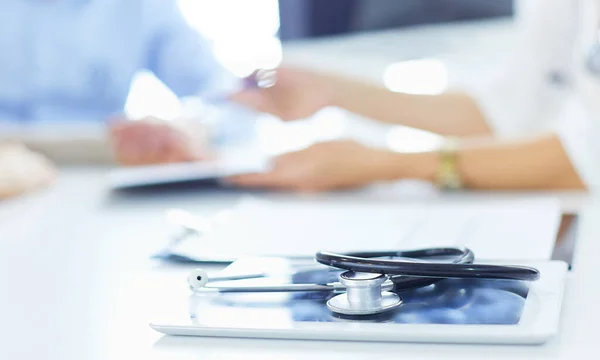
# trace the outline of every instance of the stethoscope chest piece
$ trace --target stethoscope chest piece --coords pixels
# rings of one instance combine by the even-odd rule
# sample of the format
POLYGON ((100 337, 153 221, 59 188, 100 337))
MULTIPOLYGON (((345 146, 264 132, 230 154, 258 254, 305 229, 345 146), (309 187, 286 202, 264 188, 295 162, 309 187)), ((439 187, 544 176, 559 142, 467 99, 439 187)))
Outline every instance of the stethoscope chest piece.
POLYGON ((326 303, 329 310, 337 314, 358 316, 363 315, 373 315, 382 313, 396 308, 402 304, 402 299, 395 293, 384 290, 382 286, 390 279, 387 276, 374 273, 362 273, 347 271, 340 275, 340 283, 346 287, 346 292, 332 298, 326 303))

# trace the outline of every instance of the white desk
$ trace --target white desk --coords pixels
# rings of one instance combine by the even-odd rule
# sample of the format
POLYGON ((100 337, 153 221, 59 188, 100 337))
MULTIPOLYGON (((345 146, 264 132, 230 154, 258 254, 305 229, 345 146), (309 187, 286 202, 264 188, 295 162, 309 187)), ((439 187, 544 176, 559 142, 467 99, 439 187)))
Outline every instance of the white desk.
MULTIPOLYGON (((147 326, 154 313, 162 311, 160 303, 166 294, 172 295, 185 289, 184 281, 188 268, 168 267, 151 262, 147 257, 164 244, 169 229, 164 220, 164 209, 177 206, 206 216, 233 205, 241 195, 235 192, 196 191, 192 193, 164 194, 151 197, 113 198, 104 191, 102 169, 65 169, 56 187, 28 197, 0 203, 0 318, 3 323, 0 332, 0 359, 48 359, 52 360, 109 359, 328 359, 467 358, 546 358, 569 359, 584 357, 596 347, 595 327, 600 321, 597 305, 600 301, 600 289, 588 280, 588 274, 596 274, 596 256, 600 251, 600 225, 596 220, 600 214, 600 206, 595 208, 583 194, 564 194, 564 209, 586 207, 573 275, 568 286, 561 337, 542 347, 516 347, 442 346, 399 344, 369 344, 176 338, 164 338, 147 326)), ((357 53, 345 53, 332 49, 328 55, 334 61, 354 55, 367 72, 379 77, 381 68, 391 61, 432 55, 423 47, 411 47, 412 55, 399 57, 407 48, 392 52, 395 39, 404 39, 406 45, 431 41, 446 45, 444 54, 455 54, 450 43, 461 41, 460 37, 444 41, 445 28, 420 32, 383 35, 379 44, 393 53, 380 58, 373 56, 358 57, 360 52, 353 45, 343 45, 357 53)), ((390 201, 414 201, 435 200, 439 195, 434 192, 416 197, 401 191, 393 198, 386 192, 374 191, 363 195, 342 194, 330 195, 350 201, 390 201)), ((505 26, 493 27, 486 34, 485 26, 477 35, 495 44, 504 43, 511 33, 505 26)), ((484 194, 454 195, 449 201, 479 200, 494 197, 510 198, 521 194, 484 194)), ((452 34, 473 35, 473 29, 458 27, 452 34)), ((297 45, 295 54, 308 54, 297 45)), ((307 55, 304 61, 317 61, 307 55)))
MULTIPOLYGON (((0 282, 2 289, 0 300, 0 318, 3 322, 0 332, 0 359, 58 359, 62 360, 139 358, 160 359, 254 359, 293 359, 300 358, 327 359, 363 359, 370 355, 384 359, 409 358, 438 358, 442 353, 447 358, 480 358, 484 354, 491 358, 523 358, 542 357, 568 359, 583 357, 596 343, 595 327, 600 321, 597 305, 600 301, 600 287, 589 281, 589 274, 596 274, 596 256, 600 251, 600 225, 596 220, 600 215, 600 207, 589 206, 584 213, 573 273, 567 290, 561 336, 544 347, 527 347, 437 346, 404 344, 366 344, 178 338, 163 338, 147 326, 153 315, 166 310, 160 304, 176 294, 187 295, 185 280, 189 268, 164 266, 151 261, 147 258, 164 242, 169 229, 164 220, 164 208, 181 207, 200 214, 210 214, 233 205, 242 193, 199 190, 183 193, 170 193, 148 197, 113 197, 103 191, 103 171, 99 169, 65 169, 59 182, 50 190, 24 198, 0 204, 0 282)), ((346 195, 345 200, 352 201, 353 196, 346 195)))

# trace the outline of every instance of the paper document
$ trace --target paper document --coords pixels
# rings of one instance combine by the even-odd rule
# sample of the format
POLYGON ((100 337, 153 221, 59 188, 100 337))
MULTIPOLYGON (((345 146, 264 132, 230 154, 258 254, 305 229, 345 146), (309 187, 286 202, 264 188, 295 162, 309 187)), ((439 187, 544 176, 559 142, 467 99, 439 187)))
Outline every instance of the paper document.
POLYGON ((193 237, 174 246, 171 250, 172 254, 199 260, 224 259, 234 259, 245 256, 303 256, 312 257, 319 250, 339 252, 391 250, 454 246, 467 247, 474 251, 476 258, 482 260, 547 260, 551 258, 561 219, 560 205, 556 199, 541 199, 518 201, 493 201, 478 203, 453 204, 433 203, 414 204, 335 201, 269 200, 249 198, 240 202, 227 218, 213 225, 203 236, 193 237))

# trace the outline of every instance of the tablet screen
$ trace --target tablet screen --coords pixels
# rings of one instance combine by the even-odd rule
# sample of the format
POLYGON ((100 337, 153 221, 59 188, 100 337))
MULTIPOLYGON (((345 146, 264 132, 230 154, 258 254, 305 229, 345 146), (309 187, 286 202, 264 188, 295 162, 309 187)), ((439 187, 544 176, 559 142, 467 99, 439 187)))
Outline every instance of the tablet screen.
MULTIPOLYGON (((225 293, 208 296, 204 295, 192 296, 191 317, 193 322, 199 326, 223 328, 275 328, 289 327, 298 322, 379 322, 407 324, 513 325, 519 323, 529 290, 527 282, 498 280, 445 279, 426 287, 397 292, 403 298, 403 305, 395 310, 380 315, 355 317, 332 314, 326 306, 326 302, 333 294, 325 292, 283 293, 225 293)), ((285 282, 294 283, 328 283, 337 281, 339 272, 321 268, 306 270, 295 270, 285 282)), ((239 282, 245 284, 282 284, 282 279, 261 279, 239 282)))

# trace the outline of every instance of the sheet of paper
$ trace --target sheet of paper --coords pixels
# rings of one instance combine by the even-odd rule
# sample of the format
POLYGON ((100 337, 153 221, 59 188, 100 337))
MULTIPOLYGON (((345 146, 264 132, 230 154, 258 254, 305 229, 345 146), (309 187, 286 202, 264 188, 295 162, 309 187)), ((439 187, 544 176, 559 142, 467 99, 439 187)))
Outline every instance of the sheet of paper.
POLYGON ((554 198, 517 201, 494 201, 474 203, 425 203, 421 204, 340 202, 332 201, 277 201, 254 198, 246 198, 234 209, 226 220, 222 220, 203 236, 190 238, 170 250, 175 254, 196 259, 223 259, 247 256, 313 256, 319 250, 340 252, 412 249, 428 247, 460 246, 468 247, 475 252, 476 258, 484 260, 547 260, 551 258, 561 219, 560 203, 554 198))

